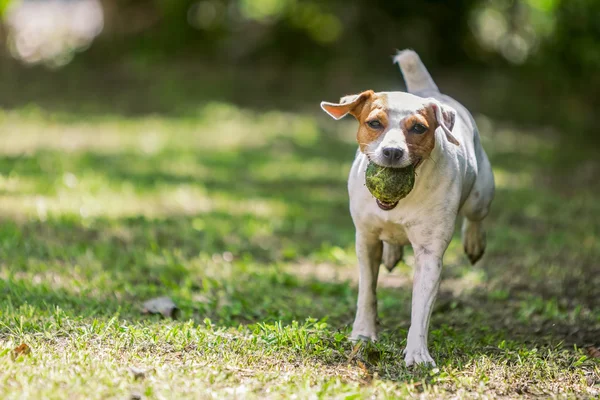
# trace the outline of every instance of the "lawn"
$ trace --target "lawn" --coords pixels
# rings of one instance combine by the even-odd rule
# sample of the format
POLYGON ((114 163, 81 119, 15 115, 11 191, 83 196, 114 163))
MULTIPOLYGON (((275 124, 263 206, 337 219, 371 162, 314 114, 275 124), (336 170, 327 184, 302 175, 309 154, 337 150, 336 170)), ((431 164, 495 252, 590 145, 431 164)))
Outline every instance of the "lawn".
POLYGON ((164 114, 126 115, 76 112, 20 105, 0 112, 0 397, 4 399, 120 398, 176 399, 191 398, 439 398, 600 397, 600 218, 599 162, 564 147, 557 132, 510 127, 476 116, 497 177, 497 196, 488 223, 488 250, 483 260, 473 268, 463 254, 458 231, 445 256, 444 280, 432 318, 429 347, 439 367, 406 369, 402 354, 409 325, 412 251, 394 272, 380 274, 379 308, 382 334, 379 343, 354 347, 347 340, 355 310, 357 272, 353 245, 354 233, 347 205, 346 178, 355 150, 353 121, 333 122, 315 112, 258 112, 215 101, 179 116, 164 114), (144 301, 168 295, 180 308, 176 319, 142 313, 144 301), (30 351, 13 350, 24 343, 30 351))

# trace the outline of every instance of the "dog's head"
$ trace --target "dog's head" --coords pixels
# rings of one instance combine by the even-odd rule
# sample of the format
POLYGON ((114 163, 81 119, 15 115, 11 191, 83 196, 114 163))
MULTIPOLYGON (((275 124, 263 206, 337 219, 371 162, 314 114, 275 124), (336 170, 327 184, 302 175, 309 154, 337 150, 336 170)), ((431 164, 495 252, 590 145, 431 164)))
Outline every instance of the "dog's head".
POLYGON ((454 109, 444 105, 432 98, 423 98, 404 92, 386 92, 376 93, 370 90, 356 95, 342 97, 339 103, 322 102, 320 107, 337 121, 349 113, 358 120, 359 124, 357 139, 360 149, 372 162, 386 167, 403 168, 413 164, 417 164, 429 157, 435 145, 437 128, 441 128, 441 139, 458 146, 459 142, 452 134, 456 113, 454 109))

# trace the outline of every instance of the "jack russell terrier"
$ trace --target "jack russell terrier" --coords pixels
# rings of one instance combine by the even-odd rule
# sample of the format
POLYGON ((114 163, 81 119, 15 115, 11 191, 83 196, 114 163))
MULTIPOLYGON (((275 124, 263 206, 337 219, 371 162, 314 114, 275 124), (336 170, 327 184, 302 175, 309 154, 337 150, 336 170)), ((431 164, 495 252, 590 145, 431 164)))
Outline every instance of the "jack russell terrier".
POLYGON ((453 99, 441 93, 417 54, 409 49, 398 53, 394 60, 399 64, 408 92, 374 92, 370 90, 342 98, 339 103, 321 102, 322 109, 337 120, 351 113, 359 122, 357 137, 359 148, 349 176, 350 211, 356 230, 356 250, 360 272, 357 311, 351 335, 352 340, 377 340, 376 324, 377 314, 376 289, 379 269, 382 262, 390 272, 403 257, 403 245, 412 244, 415 257, 415 268, 412 297, 411 324, 404 353, 406 365, 426 363, 435 364, 428 350, 428 332, 431 313, 440 283, 443 256, 452 238, 457 215, 463 216, 462 241, 465 252, 473 265, 483 255, 486 243, 482 222, 489 212, 495 189, 491 165, 481 143, 475 121, 465 107, 453 99), (370 162, 389 168, 403 168, 413 164, 416 168, 416 180, 412 191, 396 204, 386 204, 375 199, 365 185, 365 171, 370 162))

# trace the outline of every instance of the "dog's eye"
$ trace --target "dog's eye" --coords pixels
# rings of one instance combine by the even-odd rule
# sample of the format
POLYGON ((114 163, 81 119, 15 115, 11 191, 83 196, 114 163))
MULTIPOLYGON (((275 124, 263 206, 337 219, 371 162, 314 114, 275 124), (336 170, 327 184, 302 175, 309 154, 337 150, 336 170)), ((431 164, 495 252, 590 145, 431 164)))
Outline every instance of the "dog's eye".
POLYGON ((376 120, 370 120, 372 121, 368 121, 367 124, 368 126, 374 129, 379 129, 383 126, 380 121, 376 120))
POLYGON ((421 134, 427 131, 427 129, 424 125, 417 123, 411 129, 412 132, 419 134, 421 134))

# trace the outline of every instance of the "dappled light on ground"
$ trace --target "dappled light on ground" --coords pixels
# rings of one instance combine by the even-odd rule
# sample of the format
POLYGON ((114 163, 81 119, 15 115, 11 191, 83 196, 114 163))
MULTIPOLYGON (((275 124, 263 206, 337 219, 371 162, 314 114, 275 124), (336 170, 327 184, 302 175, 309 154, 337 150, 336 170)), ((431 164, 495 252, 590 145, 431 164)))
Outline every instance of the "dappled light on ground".
POLYGON ((355 309, 357 272, 353 247, 354 233, 348 209, 346 177, 355 152, 353 123, 334 124, 318 116, 280 112, 258 113, 215 102, 184 118, 96 116, 87 118, 29 108, 0 113, 0 252, 0 291, 5 299, 0 306, 0 352, 8 353, 22 341, 31 345, 33 355, 18 362, 0 359, 0 392, 29 385, 19 372, 23 367, 35 372, 39 397, 52 394, 66 380, 74 382, 69 391, 76 397, 88 394, 90 385, 104 397, 121 397, 138 390, 153 398, 177 393, 184 398, 209 389, 216 397, 239 395, 283 397, 295 392, 301 397, 311 393, 388 397, 419 395, 437 399, 442 391, 454 397, 475 391, 491 397, 514 396, 520 393, 547 395, 561 389, 565 394, 598 395, 598 363, 588 358, 582 347, 596 344, 600 329, 597 263, 600 252, 597 221, 588 216, 600 214, 594 187, 582 185, 564 194, 552 160, 558 141, 487 121, 481 124, 484 143, 494 164, 499 192, 488 225, 488 253, 475 268, 468 264, 457 232, 446 255, 444 279, 433 316, 430 343, 440 366, 435 370, 407 370, 400 360, 409 323, 413 252, 392 273, 382 270, 380 278, 381 342, 354 353, 346 339, 355 309), (181 318, 174 322, 140 314, 143 300, 168 294, 181 310, 181 318), (125 371, 132 365, 148 371, 146 381, 133 381, 125 371))

